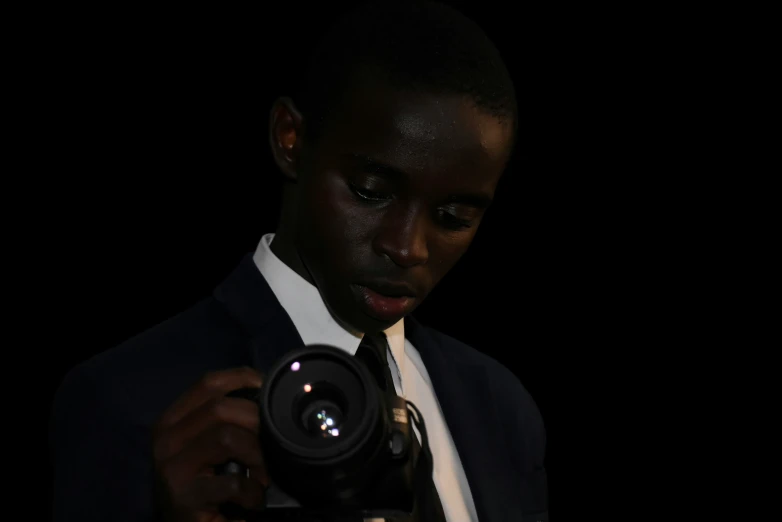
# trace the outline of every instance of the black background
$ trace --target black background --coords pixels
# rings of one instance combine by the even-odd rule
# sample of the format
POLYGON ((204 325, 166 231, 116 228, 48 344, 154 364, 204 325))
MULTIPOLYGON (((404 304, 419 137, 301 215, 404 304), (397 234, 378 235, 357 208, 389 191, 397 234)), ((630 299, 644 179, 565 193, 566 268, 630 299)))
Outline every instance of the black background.
MULTIPOLYGON (((542 8, 485 1, 452 3, 481 24, 499 48, 516 83, 520 109, 520 142, 472 248, 416 313, 418 319, 497 358, 515 373, 537 401, 547 427, 551 512, 601 513, 618 495, 605 488, 585 498, 583 492, 616 471, 605 464, 604 448, 648 428, 628 420, 639 404, 621 390, 625 382, 637 380, 662 356, 665 335, 685 320, 689 290, 681 287, 674 303, 669 301, 672 282, 691 269, 686 252, 693 237, 675 223, 692 184, 673 158, 687 146, 681 130, 689 125, 688 113, 678 114, 677 126, 668 125, 672 99, 694 96, 678 78, 687 65, 659 58, 672 28, 659 28, 638 39, 645 14, 558 7, 542 8)), ((53 340, 45 389, 50 401, 64 374, 75 364, 187 308, 212 290, 277 222, 280 176, 270 157, 267 134, 269 109, 276 96, 288 95, 299 68, 326 23, 351 2, 256 7, 250 10, 219 9, 75 11, 48 16, 55 27, 47 37, 45 59, 31 66, 40 80, 33 84, 45 108, 38 120, 44 145, 35 158, 47 178, 47 198, 53 201, 42 238, 39 276, 46 280, 46 330, 53 340)))

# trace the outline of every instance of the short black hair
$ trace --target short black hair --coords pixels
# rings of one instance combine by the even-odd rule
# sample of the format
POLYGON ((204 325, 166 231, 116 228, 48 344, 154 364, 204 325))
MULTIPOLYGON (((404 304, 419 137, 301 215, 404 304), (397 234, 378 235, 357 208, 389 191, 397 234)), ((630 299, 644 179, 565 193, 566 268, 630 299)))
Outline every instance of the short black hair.
POLYGON ((396 89, 411 91, 420 91, 437 95, 450 94, 469 96, 478 108, 513 126, 514 142, 518 115, 514 84, 499 51, 480 26, 453 7, 438 2, 423 0, 373 0, 362 3, 342 16, 329 28, 311 56, 297 93, 296 103, 305 120, 305 134, 313 141, 319 137, 330 115, 340 106, 341 96, 354 76, 365 71, 396 89))

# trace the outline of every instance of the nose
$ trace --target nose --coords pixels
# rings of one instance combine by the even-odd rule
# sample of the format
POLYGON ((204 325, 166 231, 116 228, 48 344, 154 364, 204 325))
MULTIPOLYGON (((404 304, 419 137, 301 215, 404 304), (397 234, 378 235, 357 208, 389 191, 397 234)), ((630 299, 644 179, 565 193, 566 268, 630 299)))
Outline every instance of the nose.
POLYGON ((381 226, 374 240, 375 251, 390 258, 394 263, 403 268, 407 268, 426 263, 428 259, 427 234, 426 216, 421 211, 414 208, 399 208, 390 211, 386 214, 381 226))

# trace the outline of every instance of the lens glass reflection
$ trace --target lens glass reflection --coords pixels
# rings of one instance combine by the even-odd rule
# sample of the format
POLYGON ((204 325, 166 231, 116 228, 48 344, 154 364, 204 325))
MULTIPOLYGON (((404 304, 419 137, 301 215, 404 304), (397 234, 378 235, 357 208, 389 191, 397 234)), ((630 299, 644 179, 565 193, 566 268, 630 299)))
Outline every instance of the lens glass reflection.
POLYGON ((327 400, 319 400, 305 408, 301 418, 304 429, 311 435, 321 437, 335 437, 339 436, 339 431, 343 418, 343 413, 339 406, 331 401, 327 400))

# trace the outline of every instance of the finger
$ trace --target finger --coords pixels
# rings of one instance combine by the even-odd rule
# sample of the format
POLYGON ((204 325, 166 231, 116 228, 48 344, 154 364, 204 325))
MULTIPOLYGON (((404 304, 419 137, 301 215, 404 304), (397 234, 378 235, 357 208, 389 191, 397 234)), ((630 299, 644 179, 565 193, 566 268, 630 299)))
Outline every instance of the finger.
POLYGON ((159 428, 164 428, 172 425, 196 408, 213 398, 226 395, 230 391, 242 388, 259 388, 262 384, 262 379, 260 375, 255 369, 248 367, 237 368, 207 373, 195 384, 173 402, 166 410, 158 421, 159 428))
POLYGON ((197 435, 178 453, 166 461, 166 468, 173 471, 178 476, 194 476, 203 472, 209 472, 216 466, 230 460, 240 463, 247 467, 265 467, 258 436, 251 431, 232 424, 216 425, 197 435))
POLYGON ((184 501, 187 505, 195 509, 215 509, 222 504, 230 502, 237 504, 247 509, 260 509, 264 507, 265 495, 265 490, 260 484, 253 480, 242 476, 228 475, 226 476, 203 476, 195 479, 185 496, 184 501))
POLYGON ((261 484, 264 488, 268 488, 270 484, 270 479, 264 463, 264 465, 258 466, 249 466, 248 469, 249 473, 249 477, 254 480, 261 484))
POLYGON ((219 424, 230 424, 238 426, 250 431, 257 436, 259 432, 260 419, 258 405, 249 400, 222 396, 211 399, 185 416, 167 430, 159 435, 155 443, 155 457, 161 460, 166 459, 175 454, 180 452, 187 443, 199 434, 210 429, 219 424))

